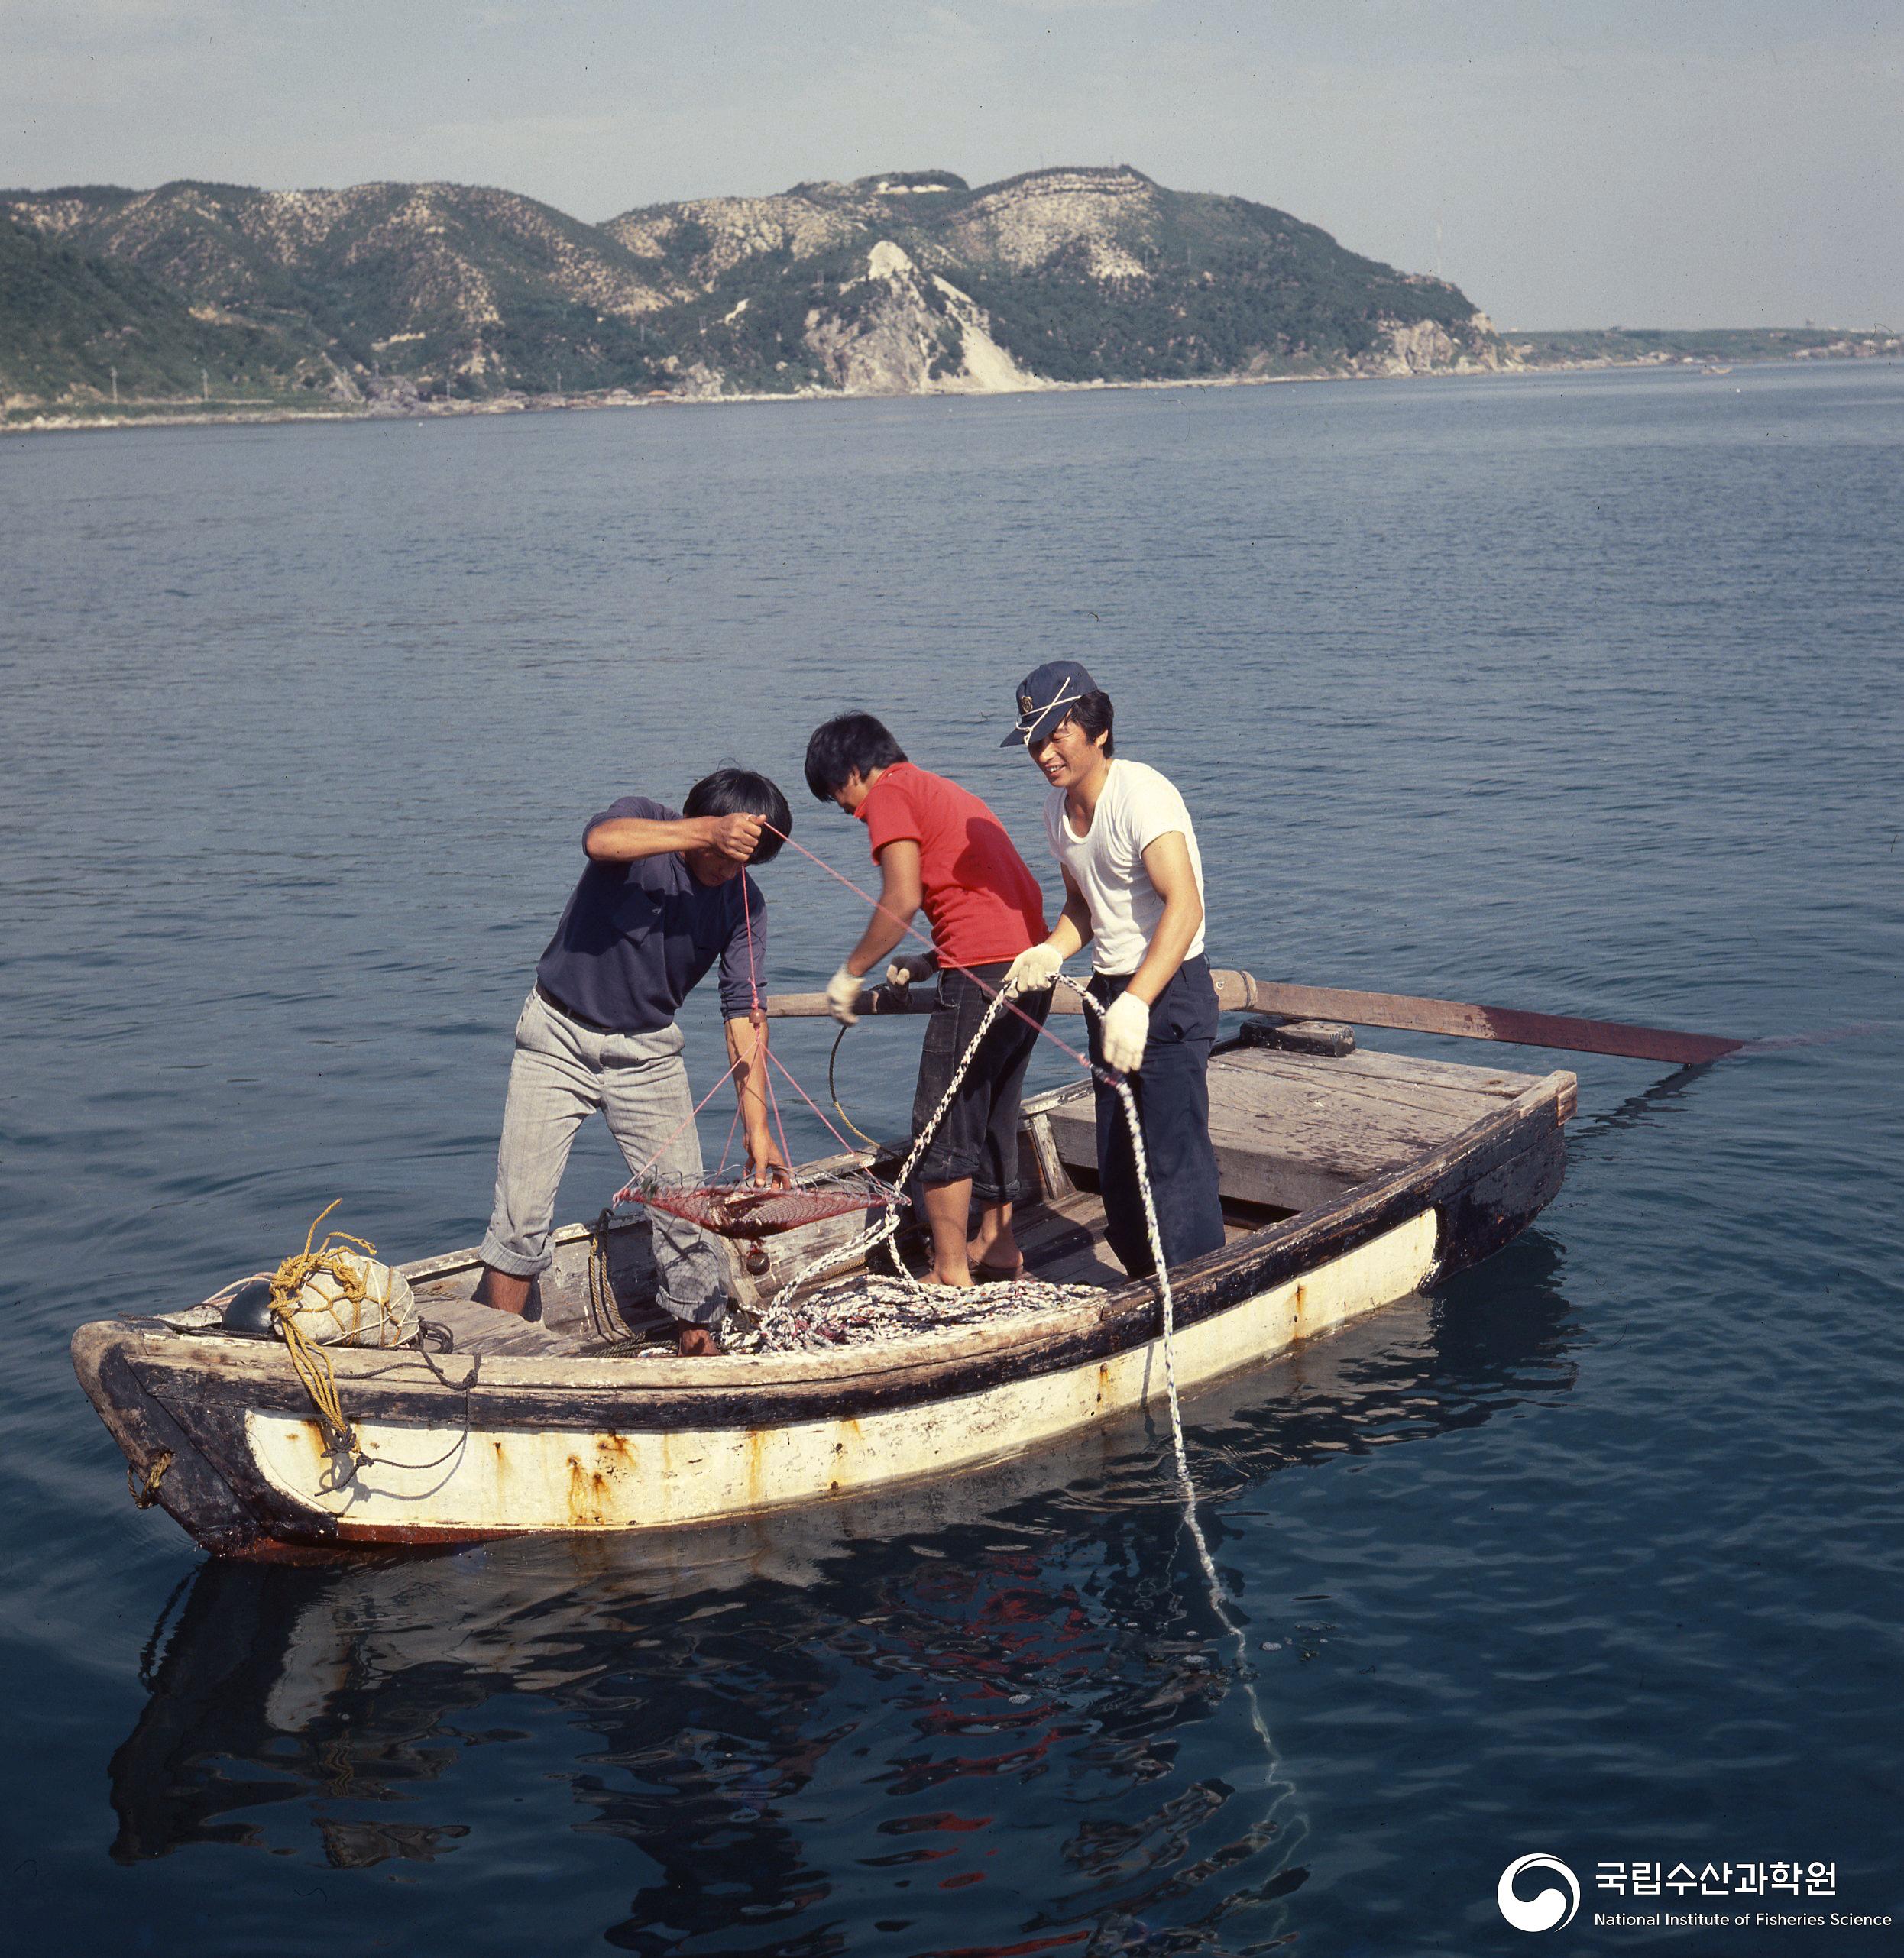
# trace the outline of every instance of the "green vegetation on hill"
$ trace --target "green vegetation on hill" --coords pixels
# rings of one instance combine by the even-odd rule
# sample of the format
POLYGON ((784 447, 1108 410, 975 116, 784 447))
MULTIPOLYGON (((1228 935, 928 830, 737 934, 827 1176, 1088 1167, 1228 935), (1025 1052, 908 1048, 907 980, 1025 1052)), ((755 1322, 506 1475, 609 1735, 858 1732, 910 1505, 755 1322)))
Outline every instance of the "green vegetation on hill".
POLYGON ((293 384, 303 351, 270 328, 196 318, 187 299, 131 265, 92 256, 47 240, 0 216, 0 396, 55 400, 110 400, 115 368, 120 396, 198 397, 206 388, 274 396, 293 384))
POLYGON ((644 341, 633 309, 661 303, 645 271, 620 244, 597 229, 512 193, 446 185, 375 184, 338 193, 281 193, 187 180, 150 193, 89 189, 0 196, 83 252, 132 266, 198 304, 284 334, 367 380, 387 374, 424 381, 429 392, 484 394, 513 387, 577 388, 635 383, 649 374, 657 347, 644 341))
POLYGON ((962 380, 970 332, 989 336, 1030 374, 1061 382, 1350 370, 1392 358, 1395 332, 1432 325, 1446 336, 1410 364, 1491 364, 1497 343, 1459 292, 1349 253, 1316 228, 1244 199, 1177 193, 1121 167, 1037 171, 975 189, 945 170, 906 171, 759 198, 703 199, 637 211, 596 227, 507 191, 447 184, 370 183, 337 192, 277 193, 188 180, 143 193, 105 186, 0 194, 0 215, 17 218, 66 297, 16 303, 0 326, 0 361, 15 393, 64 400, 105 379, 99 350, 130 335, 152 350, 134 386, 180 389, 196 363, 250 380, 430 400, 556 390, 778 391, 962 380), (905 254, 899 279, 872 269, 882 244, 905 254))
POLYGON ((1141 273, 1112 280, 1092 276, 1086 246, 1077 246, 1029 271, 974 267, 961 283, 992 314, 999 341, 1031 370, 1059 380, 1166 379, 1326 371, 1378 354, 1391 325, 1427 321, 1459 332, 1475 310, 1459 291, 1436 281, 1417 280, 1344 249, 1325 232, 1277 211, 1235 198, 1168 193, 1147 235, 1131 243, 1141 273))

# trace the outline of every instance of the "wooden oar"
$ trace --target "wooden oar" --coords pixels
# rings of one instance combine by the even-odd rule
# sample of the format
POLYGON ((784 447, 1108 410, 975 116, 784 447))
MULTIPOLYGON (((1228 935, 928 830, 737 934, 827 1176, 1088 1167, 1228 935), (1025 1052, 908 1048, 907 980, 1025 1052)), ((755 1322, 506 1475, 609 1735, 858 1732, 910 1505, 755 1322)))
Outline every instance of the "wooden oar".
POLYGON ((1355 1024, 1426 1032, 1567 1050, 1598 1053, 1688 1066, 1708 1062, 1739 1050, 1745 1043, 1732 1038, 1438 999, 1258 981, 1243 973, 1221 975, 1246 987, 1250 1010, 1302 1019, 1334 1019, 1355 1024))
MULTIPOLYGON (((1259 981, 1245 971, 1215 969, 1211 975, 1223 1011, 1258 1012, 1295 1020, 1320 1020, 1647 1060, 1686 1066, 1708 1062, 1739 1050, 1745 1043, 1731 1038, 1426 998, 1259 981)), ((935 989, 928 982, 902 990, 885 987, 862 994, 857 1011, 876 1016, 928 1012, 935 1005, 935 989)), ((761 1002, 769 1017, 824 1017, 828 1010, 825 994, 767 994, 761 1002)), ((1053 1011, 1081 1013, 1083 1006, 1067 988, 1055 989, 1053 1011)))

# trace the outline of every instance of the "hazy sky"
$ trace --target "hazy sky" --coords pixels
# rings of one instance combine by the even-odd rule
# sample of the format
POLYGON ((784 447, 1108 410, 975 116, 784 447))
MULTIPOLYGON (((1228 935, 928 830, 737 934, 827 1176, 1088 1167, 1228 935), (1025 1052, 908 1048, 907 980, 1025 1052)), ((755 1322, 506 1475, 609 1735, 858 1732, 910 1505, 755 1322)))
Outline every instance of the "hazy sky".
POLYGON ((589 220, 683 196, 768 192, 807 180, 937 166, 983 183, 1043 163, 1128 162, 1171 187, 1239 193, 1320 224, 1352 248, 1413 270, 1443 269, 1505 326, 1904 322, 1904 0, 957 0, 941 5, 803 0, 537 0, 537 5, 404 5, 401 0, 0 0, 0 183, 25 187, 100 181, 143 186, 185 176, 288 188, 434 177, 504 185, 589 220))

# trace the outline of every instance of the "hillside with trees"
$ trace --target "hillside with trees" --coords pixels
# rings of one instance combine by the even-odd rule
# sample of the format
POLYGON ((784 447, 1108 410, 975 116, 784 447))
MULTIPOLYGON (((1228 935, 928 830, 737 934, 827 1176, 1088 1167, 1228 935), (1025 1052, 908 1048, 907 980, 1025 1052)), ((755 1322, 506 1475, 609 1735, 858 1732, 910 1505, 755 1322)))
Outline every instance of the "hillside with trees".
POLYGON ((12 273, 0 322, 0 364, 11 409, 99 401, 116 363, 122 387, 183 399, 206 392, 207 374, 232 392, 387 406, 548 394, 965 391, 1060 384, 1489 368, 1508 359, 1488 322, 1455 287, 1350 253, 1315 226, 1245 199, 1171 192, 1132 169, 1043 170, 974 189, 949 171, 914 170, 754 198, 704 199, 633 210, 596 226, 506 191, 446 184, 365 184, 342 191, 277 192, 189 181, 147 191, 97 186, 0 193, 12 273))
POLYGON ((0 218, 0 395, 10 404, 48 400, 131 403, 142 397, 203 397, 215 375, 222 398, 235 387, 248 395, 273 398, 296 387, 307 367, 322 371, 324 363, 305 342, 271 328, 195 308, 186 296, 128 264, 90 254, 0 218))

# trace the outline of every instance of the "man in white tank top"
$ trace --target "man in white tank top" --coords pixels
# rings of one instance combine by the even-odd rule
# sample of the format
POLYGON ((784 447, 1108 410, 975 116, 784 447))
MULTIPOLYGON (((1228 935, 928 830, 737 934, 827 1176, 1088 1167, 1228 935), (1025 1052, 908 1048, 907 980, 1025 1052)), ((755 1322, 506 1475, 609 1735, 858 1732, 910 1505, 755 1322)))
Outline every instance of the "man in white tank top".
MULTIPOLYGON (((1225 1241, 1216 1158, 1209 1134, 1206 1065, 1217 1030, 1218 1005, 1204 951, 1204 882, 1190 814, 1175 787, 1154 768, 1116 756, 1112 702, 1077 662, 1051 662, 1028 675, 1018 691, 1019 720, 1002 746, 1022 741, 1052 786, 1044 811, 1048 842, 1064 878, 1065 907, 1055 930, 1016 960, 1006 978, 1009 989, 1032 992, 1051 987, 1065 957, 1090 944, 1095 974, 1089 990, 1107 1008, 1103 1019, 1087 1012, 1093 1061, 1127 1076, 1137 1102, 1164 1254, 1171 1267, 1220 1248, 1225 1241)), ((1132 1277, 1148 1275, 1154 1264, 1121 1099, 1102 1079, 1096 1083, 1097 1151, 1108 1239, 1132 1277)))

